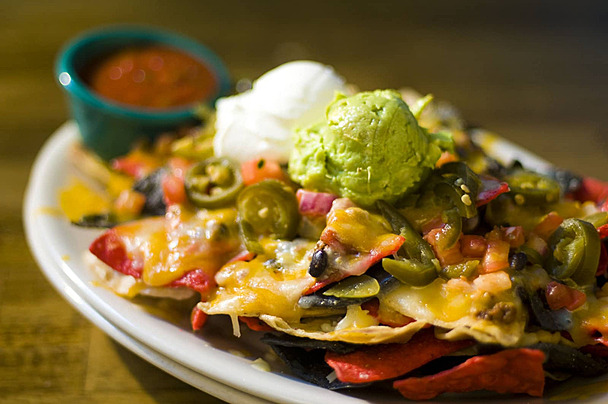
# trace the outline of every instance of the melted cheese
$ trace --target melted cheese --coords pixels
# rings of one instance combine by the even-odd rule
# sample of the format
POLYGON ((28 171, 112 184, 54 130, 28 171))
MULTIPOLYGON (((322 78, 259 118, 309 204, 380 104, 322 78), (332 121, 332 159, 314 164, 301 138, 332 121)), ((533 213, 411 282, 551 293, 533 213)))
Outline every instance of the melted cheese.
POLYGON ((370 252, 388 240, 395 237, 388 222, 382 217, 357 207, 350 207, 345 209, 333 209, 328 217, 327 228, 332 229, 336 237, 341 244, 353 248, 359 252, 370 252))
POLYGON ((253 317, 257 317, 261 314, 267 314, 291 320, 297 320, 301 317, 302 312, 297 303, 300 297, 316 280, 307 273, 313 249, 314 251, 315 242, 302 240, 288 241, 279 241, 263 240, 265 252, 249 262, 239 261, 225 265, 215 276, 218 288, 214 296, 198 306, 208 314, 224 314, 253 317))
POLYGON ((348 306, 346 316, 336 324, 335 330, 342 330, 352 328, 365 328, 373 326, 378 326, 379 324, 378 320, 370 315, 367 311, 362 309, 359 305, 352 305, 348 306))
POLYGON ((149 286, 164 286, 180 278, 188 272, 197 269, 202 269, 212 277, 221 266, 239 250, 241 244, 236 226, 236 209, 225 209, 212 211, 200 210, 194 213, 174 204, 169 209, 167 216, 146 219, 118 226, 114 230, 124 244, 130 259, 143 268, 142 280, 149 286))
POLYGON ((493 294, 478 288, 475 284, 459 279, 447 281, 439 278, 429 285, 422 287, 414 287, 406 285, 401 285, 392 291, 380 297, 382 303, 404 315, 447 329, 458 329, 457 334, 449 334, 445 338, 452 339, 462 338, 466 336, 471 336, 484 343, 497 343, 507 346, 517 345, 523 336, 526 317, 520 301, 514 294, 512 290, 500 291, 493 294), (481 314, 492 308, 497 302, 504 302, 510 305, 515 311, 513 318, 509 322, 492 321, 481 314))
POLYGON ((60 207, 66 217, 71 221, 79 221, 84 215, 98 214, 106 212, 110 209, 111 203, 108 197, 94 190, 81 181, 74 178, 68 186, 60 192, 58 197, 60 207))

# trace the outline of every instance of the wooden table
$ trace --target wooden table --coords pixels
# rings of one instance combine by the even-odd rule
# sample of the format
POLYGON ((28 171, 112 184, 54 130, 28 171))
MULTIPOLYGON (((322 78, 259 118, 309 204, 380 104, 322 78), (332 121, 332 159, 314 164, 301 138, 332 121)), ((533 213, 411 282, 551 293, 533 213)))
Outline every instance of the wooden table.
POLYGON ((30 254, 24 238, 21 220, 22 198, 32 161, 45 140, 68 116, 61 93, 53 78, 52 62, 61 44, 84 29, 110 23, 143 23, 166 27, 191 36, 209 45, 224 58, 235 78, 254 78, 279 63, 296 58, 311 58, 332 65, 351 82, 365 89, 411 86, 455 103, 470 121, 493 130, 564 167, 608 181, 608 119, 605 110, 608 93, 608 32, 604 23, 608 7, 600 1, 574 7, 570 2, 550 2, 551 6, 494 2, 415 2, 346 2, 306 1, 296 7, 287 2, 256 2, 225 0, 204 4, 198 1, 166 2, 105 0, 101 2, 79 2, 65 0, 52 2, 0 1, 0 183, 3 187, 0 199, 0 402, 66 403, 71 402, 106 403, 211 403, 220 401, 181 382, 150 365, 112 341, 63 300, 42 275, 30 254))

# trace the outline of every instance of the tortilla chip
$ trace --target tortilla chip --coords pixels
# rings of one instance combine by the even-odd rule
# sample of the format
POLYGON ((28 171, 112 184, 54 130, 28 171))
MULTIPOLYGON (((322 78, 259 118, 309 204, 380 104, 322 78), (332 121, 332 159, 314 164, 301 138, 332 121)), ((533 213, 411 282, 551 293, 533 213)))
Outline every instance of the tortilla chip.
POLYGON ((371 326, 363 328, 348 328, 336 330, 331 320, 327 319, 317 319, 307 322, 289 323, 282 318, 263 314, 258 317, 275 330, 298 337, 329 341, 339 341, 358 344, 401 343, 409 341, 415 333, 424 327, 426 323, 422 321, 415 321, 404 326, 395 328, 386 326, 371 326))
POLYGON ((473 357, 460 365, 437 374, 420 378, 408 378, 394 382, 393 386, 405 397, 411 400, 422 400, 431 399, 443 393, 450 392, 470 392, 484 389, 504 393, 526 393, 532 396, 542 397, 545 380, 543 365, 545 354, 539 350, 522 348, 502 351, 491 355, 473 357))
POLYGON ((475 344, 474 340, 449 341, 436 339, 431 328, 418 333, 408 342, 404 344, 383 344, 364 347, 353 352, 345 354, 340 354, 327 351, 325 358, 326 362, 336 371, 337 377, 340 381, 350 383, 365 383, 395 378, 405 374, 431 361, 475 344))

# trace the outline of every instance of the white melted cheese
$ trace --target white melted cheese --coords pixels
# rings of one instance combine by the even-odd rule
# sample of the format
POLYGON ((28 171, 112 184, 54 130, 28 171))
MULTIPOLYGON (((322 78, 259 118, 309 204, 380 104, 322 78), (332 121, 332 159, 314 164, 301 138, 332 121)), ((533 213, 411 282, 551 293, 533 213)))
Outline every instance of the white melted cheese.
POLYGON ((315 243, 311 241, 300 240, 288 241, 275 241, 265 240, 265 254, 259 255, 250 262, 240 261, 227 264, 217 272, 215 279, 218 284, 218 288, 214 295, 208 301, 200 303, 199 307, 208 314, 223 314, 253 317, 257 317, 261 314, 267 314, 293 320, 298 320, 302 312, 297 303, 301 295, 314 284, 315 279, 308 274, 308 268, 315 243))

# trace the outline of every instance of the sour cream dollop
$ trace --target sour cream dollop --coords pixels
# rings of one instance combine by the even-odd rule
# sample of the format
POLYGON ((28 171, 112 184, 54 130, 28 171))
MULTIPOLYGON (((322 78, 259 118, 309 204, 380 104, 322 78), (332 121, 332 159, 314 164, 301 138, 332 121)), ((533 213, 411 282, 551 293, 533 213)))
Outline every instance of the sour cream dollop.
POLYGON ((295 129, 305 127, 322 120, 325 116, 326 107, 334 98, 336 92, 346 92, 346 81, 335 72, 333 68, 313 61, 294 61, 282 65, 264 74, 253 83, 252 89, 238 95, 222 98, 217 101, 216 134, 214 140, 214 150, 216 155, 240 162, 251 160, 255 158, 268 158, 284 164, 288 161, 293 145, 292 137, 295 129))

